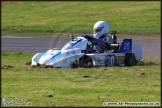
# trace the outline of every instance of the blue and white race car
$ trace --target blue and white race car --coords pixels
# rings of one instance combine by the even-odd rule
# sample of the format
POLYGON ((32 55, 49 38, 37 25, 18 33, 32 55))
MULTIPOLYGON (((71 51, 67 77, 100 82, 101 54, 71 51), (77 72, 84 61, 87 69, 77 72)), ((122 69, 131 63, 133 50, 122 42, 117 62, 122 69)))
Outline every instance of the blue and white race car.
MULTIPOLYGON (((103 52, 105 53, 87 53, 90 48, 92 45, 87 39, 83 37, 79 37, 75 38, 73 37, 75 36, 71 35, 71 41, 66 44, 61 50, 55 50, 51 49, 45 52, 35 54, 32 58, 32 61, 31 66, 44 65, 56 67, 60 67, 71 68, 74 66, 74 62, 76 67, 77 64, 77 67, 84 67, 103 66, 116 66, 114 65, 121 66, 131 66, 135 65, 138 61, 142 59, 142 46, 140 45, 134 45, 132 49, 132 39, 125 39, 121 42, 119 42, 119 41, 114 44, 110 44, 109 49, 103 52)), ((116 37, 115 34, 117 33, 115 33, 111 35, 113 36, 111 37, 116 37)))

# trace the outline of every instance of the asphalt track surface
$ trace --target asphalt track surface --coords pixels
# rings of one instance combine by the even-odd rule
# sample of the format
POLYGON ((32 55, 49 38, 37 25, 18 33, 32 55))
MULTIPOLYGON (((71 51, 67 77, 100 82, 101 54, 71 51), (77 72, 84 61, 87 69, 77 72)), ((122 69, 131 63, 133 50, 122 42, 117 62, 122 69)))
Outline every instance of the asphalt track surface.
MULTIPOLYGON (((42 37, 35 38, 33 37, 20 37, 6 36, 2 36, 1 41, 1 51, 21 52, 33 53, 34 54, 40 52, 44 52, 52 48, 57 49, 61 49, 66 43, 70 41, 70 38, 60 38, 42 37)), ((160 40, 144 39, 133 39, 133 45, 142 45, 143 52, 143 57, 152 57, 161 58, 161 42, 160 40)))

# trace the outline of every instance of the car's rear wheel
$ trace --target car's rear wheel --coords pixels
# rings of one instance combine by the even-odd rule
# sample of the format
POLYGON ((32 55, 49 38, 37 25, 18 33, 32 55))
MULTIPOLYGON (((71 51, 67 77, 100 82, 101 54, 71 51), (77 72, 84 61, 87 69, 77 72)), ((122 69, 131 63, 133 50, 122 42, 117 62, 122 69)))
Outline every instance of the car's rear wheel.
POLYGON ((93 66, 93 63, 91 57, 87 56, 82 56, 79 61, 79 65, 80 67, 89 68, 93 66))
POLYGON ((133 66, 137 63, 135 57, 132 53, 127 53, 125 56, 125 65, 128 66, 133 66))

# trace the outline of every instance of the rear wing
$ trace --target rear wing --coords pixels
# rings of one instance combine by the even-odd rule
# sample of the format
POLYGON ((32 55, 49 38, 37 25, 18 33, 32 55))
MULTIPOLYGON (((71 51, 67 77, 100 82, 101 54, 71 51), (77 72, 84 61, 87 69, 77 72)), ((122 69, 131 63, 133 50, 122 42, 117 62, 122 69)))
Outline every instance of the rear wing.
POLYGON ((132 52, 132 39, 124 39, 119 49, 118 53, 131 52, 132 52))

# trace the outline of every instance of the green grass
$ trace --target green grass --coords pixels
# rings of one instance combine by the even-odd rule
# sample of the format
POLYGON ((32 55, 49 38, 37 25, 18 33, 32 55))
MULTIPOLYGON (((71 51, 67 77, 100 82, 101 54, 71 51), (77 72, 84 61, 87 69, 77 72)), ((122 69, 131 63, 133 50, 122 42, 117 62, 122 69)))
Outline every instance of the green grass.
MULTIPOLYGON (((3 98, 24 98, 34 106, 103 106, 103 102, 160 102, 161 99, 160 94, 161 93, 160 86, 160 72, 161 64, 159 58, 143 58, 143 62, 150 64, 150 61, 157 63, 153 65, 143 65, 145 66, 138 65, 131 67, 112 67, 90 68, 86 69, 82 68, 73 69, 57 68, 33 68, 24 64, 29 61, 34 54, 30 53, 12 52, 2 52, 1 57, 1 69, 2 81, 1 85, 3 98), (84 78, 85 74, 89 78, 84 78)), ((79 1, 71 2, 67 1, 61 2, 39 2, 33 1, 31 2, 19 2, 2 6, 1 15, 2 21, 1 26, 2 36, 58 36, 69 37, 70 32, 68 28, 72 28, 75 36, 85 33, 92 33, 92 29, 95 22, 99 20, 104 20, 108 21, 111 27, 111 30, 116 30, 120 33, 125 33, 124 35, 128 33, 127 37, 130 37, 133 33, 136 38, 147 37, 155 38, 155 33, 159 40, 160 36, 160 2, 105 2, 98 2, 100 1, 92 2, 91 1, 85 2, 79 1)))
POLYGON ((27 1, 25 2, 19 2, 12 4, 2 6, 2 11, 1 9, 2 15, 2 21, 1 30, 4 35, 15 33, 19 33, 23 34, 25 32, 31 33, 36 32, 41 34, 62 32, 66 32, 70 33, 69 29, 72 28, 73 32, 86 33, 92 33, 92 29, 95 22, 99 20, 104 20, 108 21, 111 27, 111 30, 116 30, 120 33, 149 33, 147 34, 154 33, 160 33, 160 2, 152 2, 154 1, 148 2, 121 2, 117 1, 115 2, 97 1, 91 2, 93 1, 84 2, 86 1, 75 1, 71 2, 67 1, 61 2, 62 1, 52 2, 44 2, 46 1, 40 2, 33 1, 31 2, 27 1))
POLYGON ((153 62, 157 64, 151 65, 146 65, 142 66, 138 65, 131 67, 112 67, 90 68, 85 69, 83 68, 72 69, 68 68, 33 68, 24 64, 30 60, 30 59, 34 54, 30 53, 12 52, 2 52, 2 66, 1 64, 2 72, 1 71, 2 79, 2 98, 25 98, 28 102, 32 102, 32 106, 103 106, 103 102, 160 102, 161 98, 160 97, 160 80, 161 82, 160 73, 160 60, 155 58, 144 58, 142 61, 146 63, 153 62), (11 66, 11 67, 3 70, 4 65, 11 66), (85 74, 89 78, 84 78, 85 74), (146 75, 141 75, 143 73, 146 75))

